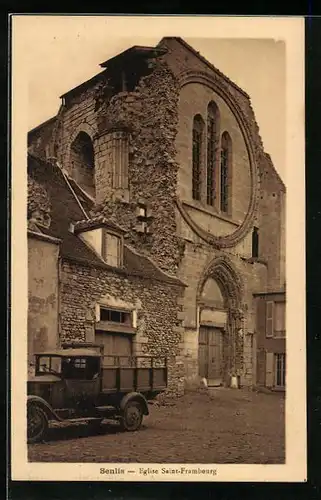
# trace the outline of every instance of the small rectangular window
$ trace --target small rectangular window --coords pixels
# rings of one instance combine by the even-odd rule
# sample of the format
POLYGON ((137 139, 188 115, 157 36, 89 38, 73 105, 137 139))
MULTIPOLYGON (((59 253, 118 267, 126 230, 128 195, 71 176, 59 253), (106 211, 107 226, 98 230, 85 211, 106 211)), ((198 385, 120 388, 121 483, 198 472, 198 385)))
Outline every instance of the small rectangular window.
POLYGON ((274 320, 273 322, 274 316, 274 302, 272 301, 267 301, 266 304, 266 337, 273 337, 274 325, 274 320))
POLYGON ((131 314, 128 312, 118 310, 103 308, 102 306, 100 309, 100 321, 104 321, 123 324, 127 324, 130 325, 131 323, 131 314))
POLYGON ((80 368, 85 369, 86 367, 86 359, 82 358, 78 358, 80 359, 75 359, 74 362, 74 367, 76 368, 80 368))

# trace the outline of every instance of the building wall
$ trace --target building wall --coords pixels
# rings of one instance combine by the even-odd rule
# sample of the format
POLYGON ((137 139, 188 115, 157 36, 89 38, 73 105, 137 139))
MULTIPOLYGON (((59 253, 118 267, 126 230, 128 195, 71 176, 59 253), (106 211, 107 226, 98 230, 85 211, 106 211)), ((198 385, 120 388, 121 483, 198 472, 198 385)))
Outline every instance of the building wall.
POLYGON ((171 37, 163 39, 160 44, 161 47, 166 47, 168 51, 163 60, 167 63, 173 74, 177 77, 185 72, 192 72, 196 73, 200 72, 212 78, 214 78, 220 88, 233 96, 247 121, 250 131, 252 137, 258 147, 262 147, 262 141, 259 134, 259 130, 251 104, 249 96, 216 68, 211 65, 210 66, 200 59, 199 55, 192 52, 176 39, 171 37))
POLYGON ((271 387, 275 387, 275 363, 274 354, 286 354, 286 343, 285 332, 284 334, 284 338, 277 338, 277 332, 273 331, 273 337, 267 337, 266 318, 266 302, 275 302, 284 303, 284 307, 286 308, 286 298, 285 293, 271 293, 255 296, 256 317, 256 325, 255 329, 257 357, 257 363, 254 367, 256 370, 256 384, 271 387))
MULTIPOLYGON (((178 177, 178 194, 180 199, 198 207, 197 209, 190 209, 195 220, 206 230, 210 227, 218 235, 228 234, 234 229, 234 225, 243 221, 248 210, 251 188, 251 181, 248 155, 245 142, 234 115, 223 99, 209 88, 198 83, 190 83, 181 89, 178 109, 179 117, 178 133, 176 138, 177 160, 180 166, 178 177), (233 155, 231 178, 231 222, 226 221, 224 217, 216 218, 217 210, 205 204, 206 196, 206 187, 204 182, 203 193, 204 204, 192 200, 192 185, 191 181, 192 161, 192 137, 193 119, 196 114, 200 114, 205 122, 205 133, 206 135, 207 107, 211 100, 215 102, 219 110, 219 135, 221 136, 224 131, 228 131, 232 141, 232 157, 233 155), (203 204, 208 211, 201 210, 203 204)), ((204 164, 206 166, 206 141, 205 139, 204 164)), ((206 176, 204 171, 204 180, 206 176)))
POLYGON ((40 126, 36 128, 29 133, 28 140, 28 151, 33 154, 42 157, 46 157, 50 156, 53 152, 51 148, 52 144, 52 135, 54 130, 56 126, 56 118, 52 118, 40 126))
POLYGON ((59 303, 58 292, 59 287, 58 278, 58 265, 59 245, 55 242, 40 236, 28 233, 28 288, 29 292, 28 301, 28 360, 32 362, 33 353, 57 347, 58 341, 58 307, 59 303))
POLYGON ((258 216, 259 238, 260 255, 268 262, 268 291, 280 290, 284 288, 285 284, 285 193, 285 189, 278 176, 272 169, 271 161, 268 156, 265 156, 260 169, 261 184, 258 216))
MULTIPOLYGON (((199 288, 209 265, 224 257, 234 269, 242 282, 243 287, 240 306, 243 310, 244 316, 240 324, 242 331, 242 337, 237 345, 237 355, 239 360, 237 364, 237 370, 241 377, 241 385, 252 385, 252 374, 253 350, 251 346, 251 338, 254 332, 255 322, 255 312, 252 295, 253 291, 261 290, 266 281, 266 266, 259 263, 249 263, 243 260, 237 255, 221 251, 215 251, 210 246, 195 240, 191 242, 186 242, 186 248, 178 276, 188 284, 185 292, 184 301, 184 315, 185 341, 184 348, 186 376, 191 383, 198 377, 198 346, 199 324, 199 288)), ((233 367, 229 366, 229 373, 233 367)), ((225 289, 226 294, 230 293, 225 289)))
POLYGON ((95 332, 97 304, 114 307, 122 307, 134 311, 137 319, 137 328, 133 343, 134 355, 146 355, 165 356, 169 357, 169 391, 181 395, 183 390, 184 382, 183 364, 181 359, 182 347, 181 307, 182 288, 163 283, 117 275, 99 268, 85 267, 70 261, 64 261, 62 268, 61 293, 61 341, 94 341, 95 332))
MULTIPOLYGON (((169 50, 164 57, 151 63, 153 70, 150 75, 142 77, 133 92, 121 92, 97 106, 95 85, 68 97, 58 114, 57 124, 52 137, 58 157, 71 176, 75 175, 71 166, 70 147, 80 130, 86 132, 92 139, 95 152, 95 170, 96 204, 92 215, 103 214, 106 218, 116 221, 125 229, 125 240, 137 249, 150 255, 162 269, 180 277, 187 285, 183 302, 185 371, 187 378, 196 378, 198 374, 198 294, 208 267, 223 255, 242 285, 239 298, 230 297, 230 310, 240 307, 242 311, 242 320, 230 319, 231 348, 237 344, 238 356, 238 368, 242 376, 242 383, 250 385, 253 381, 253 361, 256 355, 255 340, 253 336, 256 310, 252 297, 253 292, 264 292, 282 286, 285 280, 284 230, 282 224, 285 200, 284 187, 265 153, 249 97, 217 70, 213 69, 174 38, 166 38, 160 43, 169 50), (221 131, 228 130, 233 142, 232 215, 229 219, 191 200, 191 182, 192 122, 194 114, 201 113, 206 123, 206 108, 212 98, 220 108, 221 131), (114 190, 112 178, 113 159, 112 146, 112 130, 128 130, 128 186, 114 190), (229 235, 237 231, 247 217, 248 208, 253 201, 253 217, 236 242, 220 249, 210 239, 211 235, 217 237, 229 235), (137 231, 137 203, 142 199, 148 204, 152 218, 147 222, 149 234, 137 231), (253 225, 259 228, 261 261, 251 261, 251 233, 253 225), (197 74, 214 82, 216 90, 208 84, 188 83, 181 86, 182 73, 197 74), (201 238, 176 208, 177 196, 191 220, 210 237, 201 238), (248 145, 239 125, 241 119, 253 152, 251 161, 248 145)), ((232 285, 227 283, 225 293, 233 292, 232 285)), ((82 312, 79 317, 84 321, 82 312)))

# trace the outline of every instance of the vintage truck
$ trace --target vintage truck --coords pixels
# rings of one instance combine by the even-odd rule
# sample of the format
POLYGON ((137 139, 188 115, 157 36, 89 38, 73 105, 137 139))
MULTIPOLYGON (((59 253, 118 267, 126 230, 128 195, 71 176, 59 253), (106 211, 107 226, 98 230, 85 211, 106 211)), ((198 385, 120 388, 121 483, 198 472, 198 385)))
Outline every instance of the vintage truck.
POLYGON ((142 424, 143 416, 149 414, 148 402, 154 399, 156 395, 165 390, 167 386, 167 359, 160 357, 138 356, 116 356, 104 355, 103 345, 81 343, 76 344, 63 344, 61 349, 35 354, 34 374, 28 376, 27 393, 27 443, 34 443, 44 439, 48 429, 50 421, 67 422, 86 422, 97 430, 104 419, 118 420, 123 430, 130 431, 137 431, 142 424))

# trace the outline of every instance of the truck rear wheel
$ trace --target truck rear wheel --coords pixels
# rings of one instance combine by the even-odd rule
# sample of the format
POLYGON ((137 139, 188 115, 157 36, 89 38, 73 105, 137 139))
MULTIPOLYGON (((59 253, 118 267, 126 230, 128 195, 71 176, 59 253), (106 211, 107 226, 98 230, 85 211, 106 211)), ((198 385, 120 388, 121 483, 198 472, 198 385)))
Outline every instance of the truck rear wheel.
POLYGON ((48 419, 46 414, 38 404, 33 403, 29 403, 27 407, 27 440, 28 444, 32 444, 43 440, 47 432, 48 428, 48 419))
POLYGON ((122 412, 120 423, 122 430, 129 431, 134 431, 138 430, 141 426, 143 418, 143 409, 140 403, 136 401, 129 401, 126 405, 122 412))

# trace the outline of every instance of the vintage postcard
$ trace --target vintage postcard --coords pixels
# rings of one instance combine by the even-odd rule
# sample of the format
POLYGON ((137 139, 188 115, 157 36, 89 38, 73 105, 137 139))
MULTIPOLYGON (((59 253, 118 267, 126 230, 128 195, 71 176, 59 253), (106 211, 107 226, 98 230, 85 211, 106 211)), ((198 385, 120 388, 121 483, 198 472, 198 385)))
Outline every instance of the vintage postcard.
POLYGON ((230 17, 12 15, 12 221, 11 426, 12 480, 98 481, 306 481, 305 292, 304 18, 230 17))

